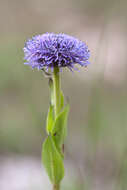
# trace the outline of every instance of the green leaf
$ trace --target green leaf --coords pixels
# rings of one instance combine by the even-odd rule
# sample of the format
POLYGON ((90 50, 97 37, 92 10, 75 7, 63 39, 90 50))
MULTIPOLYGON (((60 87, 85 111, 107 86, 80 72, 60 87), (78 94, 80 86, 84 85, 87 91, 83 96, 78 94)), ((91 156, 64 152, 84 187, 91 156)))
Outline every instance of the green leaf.
POLYGON ((54 123, 54 125, 52 129, 52 133, 51 131, 52 136, 54 136, 54 140, 56 144, 57 145, 61 146, 64 142, 65 136, 66 138, 67 128, 67 121, 69 109, 69 105, 67 105, 63 110, 57 117, 54 123))
POLYGON ((61 110, 64 106, 64 96, 62 91, 61 90, 60 103, 60 108, 61 110))
POLYGON ((52 129, 54 121, 54 111, 53 113, 54 109, 52 108, 55 108, 51 105, 50 105, 47 117, 46 127, 48 135, 52 130, 52 129))
POLYGON ((42 156, 42 160, 45 168, 51 181, 53 184, 57 184, 61 181, 64 176, 64 167, 63 160, 55 145, 55 144, 51 136, 48 136, 43 145, 42 156))

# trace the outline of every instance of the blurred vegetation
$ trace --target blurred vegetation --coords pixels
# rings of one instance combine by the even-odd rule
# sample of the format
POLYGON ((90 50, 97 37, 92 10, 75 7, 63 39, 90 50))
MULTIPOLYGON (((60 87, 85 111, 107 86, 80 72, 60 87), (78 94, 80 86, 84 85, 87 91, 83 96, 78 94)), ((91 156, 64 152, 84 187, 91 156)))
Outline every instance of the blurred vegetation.
POLYGON ((98 184, 100 184, 101 189, 126 190, 127 182, 127 87, 126 83, 127 79, 127 58, 126 53, 127 49, 126 40, 126 22, 127 14, 126 12, 127 2, 122 0, 110 1, 99 0, 91 1, 85 1, 81 0, 77 1, 67 0, 60 2, 56 0, 54 2, 37 0, 37 2, 28 0, 20 2, 6 0, 0 2, 0 21, 1 25, 0 32, 0 128, 0 155, 4 155, 7 153, 16 153, 21 155, 32 155, 40 157, 41 145, 45 135, 45 122, 49 101, 49 95, 48 82, 42 74, 42 73, 23 65, 23 48, 25 40, 33 35, 47 31, 56 32, 65 32, 86 39, 91 51, 91 64, 87 69, 83 69, 79 72, 71 73, 65 69, 63 73, 61 73, 63 90, 71 108, 68 127, 68 135, 65 147, 66 153, 66 160, 73 166, 76 180, 74 180, 74 184, 63 185, 63 189, 70 189, 77 190, 98 189, 98 184), (116 62, 114 67, 107 54, 109 50, 111 54, 111 59, 114 55, 116 62), (98 42, 94 41, 94 37, 98 39, 98 42), (113 44, 116 40, 117 47, 113 44), (117 52, 115 48, 121 48, 117 52), (96 36, 99 32, 99 38, 96 36), (117 37, 112 41, 114 36, 117 37), (85 27, 88 32, 85 31, 85 27))

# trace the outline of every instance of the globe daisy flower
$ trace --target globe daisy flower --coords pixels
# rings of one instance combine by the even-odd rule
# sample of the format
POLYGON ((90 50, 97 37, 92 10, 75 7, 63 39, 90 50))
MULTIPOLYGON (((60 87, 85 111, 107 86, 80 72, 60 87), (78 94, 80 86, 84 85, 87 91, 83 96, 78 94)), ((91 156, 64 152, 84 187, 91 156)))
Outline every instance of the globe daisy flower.
POLYGON ((90 51, 85 43, 71 36, 64 34, 45 33, 45 34, 35 36, 27 41, 24 48, 24 55, 25 53, 24 59, 26 60, 25 64, 26 64, 33 68, 37 68, 39 70, 43 70, 49 77, 49 84, 51 96, 50 97, 50 103, 49 110, 47 115, 46 126, 47 136, 43 144, 42 149, 42 158, 43 164, 46 170, 50 180, 53 186, 53 190, 60 190, 61 186, 60 185, 62 180, 64 176, 64 141, 67 134, 67 122, 69 110, 69 105, 65 103, 64 98, 63 92, 61 89, 60 70, 65 67, 71 70, 76 69, 76 65, 85 66, 89 64, 90 51), (51 71, 50 73, 46 71, 51 71))
POLYGON ((53 68, 57 66, 60 68, 66 67, 72 70, 75 69, 75 65, 77 64, 81 66, 86 66, 90 63, 89 62, 88 60, 90 56, 90 52, 88 49, 87 45, 83 42, 71 36, 65 34, 61 34, 48 33, 44 34, 35 36, 31 39, 28 40, 25 45, 24 50, 25 57, 23 58, 27 61, 24 63, 29 65, 33 68, 37 68, 40 70, 44 69, 48 70, 50 67, 52 71, 54 69, 53 68))

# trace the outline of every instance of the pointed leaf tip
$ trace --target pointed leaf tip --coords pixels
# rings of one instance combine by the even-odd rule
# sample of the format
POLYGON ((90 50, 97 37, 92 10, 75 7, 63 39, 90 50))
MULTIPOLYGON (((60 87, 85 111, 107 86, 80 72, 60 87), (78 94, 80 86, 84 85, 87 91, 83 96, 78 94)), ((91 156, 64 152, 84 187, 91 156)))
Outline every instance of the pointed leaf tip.
POLYGON ((64 167, 63 160, 55 145, 55 144, 51 136, 48 136, 43 145, 42 156, 42 160, 45 168, 51 181, 53 184, 57 184, 61 181, 64 176, 64 167))

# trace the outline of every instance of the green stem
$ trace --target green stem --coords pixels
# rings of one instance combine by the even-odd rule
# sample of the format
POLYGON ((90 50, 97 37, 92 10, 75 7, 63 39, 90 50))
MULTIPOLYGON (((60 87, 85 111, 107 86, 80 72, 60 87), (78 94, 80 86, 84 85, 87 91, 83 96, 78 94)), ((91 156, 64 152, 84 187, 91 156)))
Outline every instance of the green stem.
POLYGON ((60 83, 59 68, 58 67, 54 67, 53 78, 53 83, 54 97, 54 104, 55 118, 56 118, 60 111, 60 95, 61 89, 60 91, 61 86, 60 88, 60 83))
POLYGON ((58 184, 53 186, 53 190, 60 190, 60 185, 58 184))
MULTIPOLYGON (((58 67, 54 67, 53 78, 53 92, 54 102, 54 106, 55 118, 56 118, 60 111, 60 99, 61 89, 60 82, 59 69, 58 67)), ((60 190, 60 184, 54 184, 53 186, 53 190, 60 190)))

